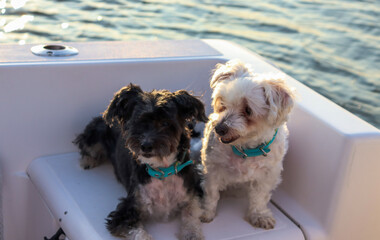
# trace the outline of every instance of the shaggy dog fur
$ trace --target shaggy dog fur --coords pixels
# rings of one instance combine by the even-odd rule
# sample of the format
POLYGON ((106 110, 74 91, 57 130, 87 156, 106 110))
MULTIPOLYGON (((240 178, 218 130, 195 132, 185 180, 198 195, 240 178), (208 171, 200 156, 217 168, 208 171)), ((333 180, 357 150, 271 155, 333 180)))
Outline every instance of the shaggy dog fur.
POLYGON ((204 211, 201 219, 204 223, 212 221, 216 214, 217 204, 220 196, 220 192, 228 188, 243 187, 249 199, 249 207, 246 218, 249 223, 256 227, 269 229, 274 227, 275 221, 270 210, 267 205, 271 197, 271 193, 281 181, 282 161, 288 147, 286 121, 293 106, 293 92, 286 86, 283 75, 254 74, 249 66, 237 60, 232 60, 224 64, 218 64, 211 80, 210 86, 213 90, 212 99, 212 104, 214 111, 209 117, 205 130, 201 155, 205 171, 205 177, 204 188, 205 192, 204 211), (233 153, 231 144, 240 149, 255 148, 261 144, 270 141, 274 135, 277 128, 277 135, 270 147, 271 151, 265 156, 249 157, 245 159, 233 153))
POLYGON ((189 161, 190 136, 191 132, 186 124, 194 118, 199 121, 207 122, 203 103, 183 90, 172 93, 164 90, 160 91, 144 92, 137 86, 131 84, 117 92, 103 115, 92 120, 74 142, 79 146, 82 157, 81 166, 86 169, 94 167, 107 160, 112 162, 117 180, 123 184, 127 192, 127 196, 121 199, 116 209, 108 215, 106 225, 108 230, 115 236, 131 239, 151 239, 150 235, 144 230, 142 224, 145 219, 167 220, 176 214, 180 212, 181 226, 179 239, 203 239, 200 220, 200 200, 203 194, 201 187, 201 173, 198 169, 200 161, 188 166, 176 174, 160 180, 149 175, 146 170, 147 163, 153 168, 167 167, 177 161, 184 162, 189 161))

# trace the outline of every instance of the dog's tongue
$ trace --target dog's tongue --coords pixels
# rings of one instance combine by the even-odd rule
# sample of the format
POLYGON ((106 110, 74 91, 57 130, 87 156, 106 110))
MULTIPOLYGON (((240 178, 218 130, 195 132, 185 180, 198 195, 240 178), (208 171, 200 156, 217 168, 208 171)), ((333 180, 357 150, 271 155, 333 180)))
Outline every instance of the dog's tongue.
POLYGON ((225 144, 228 144, 233 142, 239 138, 241 136, 235 136, 227 138, 228 137, 221 137, 220 135, 219 140, 219 141, 225 144))
POLYGON ((219 137, 219 141, 225 144, 227 144, 231 142, 231 140, 230 139, 226 139, 222 137, 219 137))

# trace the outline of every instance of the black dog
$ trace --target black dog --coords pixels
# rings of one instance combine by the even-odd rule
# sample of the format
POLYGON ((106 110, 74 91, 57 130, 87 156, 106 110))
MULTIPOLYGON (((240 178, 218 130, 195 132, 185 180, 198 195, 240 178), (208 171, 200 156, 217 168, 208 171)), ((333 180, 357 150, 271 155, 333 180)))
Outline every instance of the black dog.
POLYGON ((180 213, 181 221, 180 239, 203 239, 200 220, 200 200, 203 194, 201 187, 201 174, 198 168, 200 163, 189 159, 190 137, 191 132, 187 125, 188 121, 195 119, 206 123, 207 119, 203 103, 197 98, 182 90, 173 93, 165 90, 148 92, 143 92, 139 86, 131 84, 117 92, 102 117, 94 118, 87 126, 84 132, 77 137, 74 143, 78 145, 81 151, 82 159, 81 165, 86 169, 94 167, 108 159, 112 162, 117 180, 123 184, 127 192, 127 198, 122 198, 116 209, 108 215, 106 226, 113 235, 130 239, 151 239, 151 237, 142 227, 143 220, 148 219, 167 220, 176 213, 180 213))

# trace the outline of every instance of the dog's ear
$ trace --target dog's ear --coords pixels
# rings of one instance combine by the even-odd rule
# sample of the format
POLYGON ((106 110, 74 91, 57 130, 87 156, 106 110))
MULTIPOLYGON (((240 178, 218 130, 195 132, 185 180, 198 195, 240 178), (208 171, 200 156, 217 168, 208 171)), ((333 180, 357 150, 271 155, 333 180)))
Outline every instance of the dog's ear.
POLYGON ((116 122, 122 125, 129 120, 133 112, 135 106, 137 102, 141 100, 141 95, 143 92, 140 87, 131 83, 131 84, 127 86, 120 89, 114 96, 106 110, 103 114, 103 117, 108 125, 112 126, 116 122))
POLYGON ((239 60, 237 59, 233 59, 224 64, 217 64, 214 70, 214 73, 210 81, 210 86, 213 90, 219 82, 231 79, 235 77, 243 75, 245 73, 252 73, 250 69, 249 65, 245 64, 239 60))
POLYGON ((193 117, 198 121, 207 122, 208 120, 207 116, 205 114, 205 108, 203 102, 196 97, 190 95, 187 91, 183 90, 179 90, 179 91, 174 92, 174 100, 179 110, 179 115, 184 119, 189 119, 193 117))
POLYGON ((284 77, 280 75, 274 75, 269 78, 263 79, 261 83, 264 89, 264 93, 266 101, 269 106, 268 120, 275 125, 279 126, 287 120, 288 116, 294 105, 295 94, 293 90, 289 88, 285 82, 284 77))

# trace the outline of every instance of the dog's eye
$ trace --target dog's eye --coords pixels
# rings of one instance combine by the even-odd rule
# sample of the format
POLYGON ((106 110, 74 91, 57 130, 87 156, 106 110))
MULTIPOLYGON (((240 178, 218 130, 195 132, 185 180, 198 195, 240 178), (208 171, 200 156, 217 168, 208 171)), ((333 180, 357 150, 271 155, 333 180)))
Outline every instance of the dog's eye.
POLYGON ((245 114, 249 116, 251 115, 252 111, 250 108, 251 107, 246 106, 245 109, 245 114))
POLYGON ((162 122, 161 121, 161 126, 164 127, 168 127, 169 125, 170 124, 166 121, 162 122))

